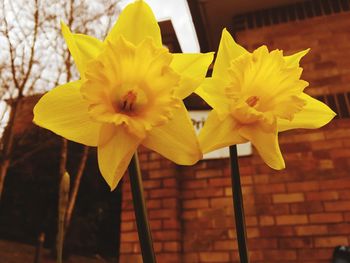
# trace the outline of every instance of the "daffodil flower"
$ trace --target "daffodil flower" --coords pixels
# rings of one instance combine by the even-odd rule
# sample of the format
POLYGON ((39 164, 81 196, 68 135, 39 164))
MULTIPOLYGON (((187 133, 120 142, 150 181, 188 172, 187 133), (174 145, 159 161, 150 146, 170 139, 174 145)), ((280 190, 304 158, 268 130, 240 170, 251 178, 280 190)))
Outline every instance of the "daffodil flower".
POLYGON ((138 146, 142 145, 155 151, 178 164, 191 165, 198 161, 202 156, 193 126, 182 100, 194 91, 203 80, 213 57, 213 53, 201 54, 171 54, 162 44, 160 29, 150 7, 143 1, 135 1, 123 10, 117 22, 104 41, 82 34, 72 34, 66 25, 62 24, 62 32, 82 79, 56 87, 42 97, 34 109, 34 123, 73 141, 98 148, 98 162, 101 173, 112 190, 116 187, 138 146))
POLYGON ((269 52, 266 46, 262 46, 251 53, 236 43, 226 29, 223 32, 215 64, 213 70, 212 78, 206 79, 196 92, 213 108, 204 126, 199 135, 199 142, 204 153, 227 146, 251 141, 266 164, 275 169, 284 169, 285 165, 278 143, 278 132, 299 128, 318 128, 326 124, 336 115, 328 106, 304 93, 304 88, 308 86, 307 82, 300 79, 302 70, 298 63, 302 57, 307 54, 308 50, 302 51, 291 56, 283 56, 283 51, 277 50, 269 52))

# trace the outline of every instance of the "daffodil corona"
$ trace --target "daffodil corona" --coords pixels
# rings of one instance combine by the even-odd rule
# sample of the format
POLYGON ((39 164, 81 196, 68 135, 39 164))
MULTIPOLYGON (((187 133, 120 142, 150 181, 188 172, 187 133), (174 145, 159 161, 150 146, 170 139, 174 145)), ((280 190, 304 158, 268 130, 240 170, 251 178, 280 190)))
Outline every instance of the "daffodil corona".
POLYGON ((318 128, 327 124, 336 114, 324 104, 314 99, 303 92, 308 83, 300 79, 302 71, 298 61, 307 53, 308 49, 291 56, 283 56, 283 51, 277 50, 269 52, 265 45, 250 53, 236 43, 228 32, 224 29, 213 71, 212 78, 207 78, 196 92, 213 108, 199 136, 200 145, 204 153, 223 147, 240 143, 251 141, 265 162, 274 169, 284 169, 285 165, 278 143, 278 132, 298 128, 318 128))
POLYGON ((115 188, 125 171, 132 156, 140 144, 158 152, 167 158, 179 164, 190 165, 198 161, 202 156, 195 132, 182 100, 193 92, 203 80, 213 57, 213 53, 201 54, 171 54, 162 44, 159 26, 149 6, 143 1, 137 1, 124 8, 117 22, 103 42, 89 36, 71 33, 67 26, 62 23, 62 32, 81 76, 80 80, 59 86, 43 96, 34 109, 34 122, 70 140, 98 148, 98 160, 101 173, 111 188, 115 188))

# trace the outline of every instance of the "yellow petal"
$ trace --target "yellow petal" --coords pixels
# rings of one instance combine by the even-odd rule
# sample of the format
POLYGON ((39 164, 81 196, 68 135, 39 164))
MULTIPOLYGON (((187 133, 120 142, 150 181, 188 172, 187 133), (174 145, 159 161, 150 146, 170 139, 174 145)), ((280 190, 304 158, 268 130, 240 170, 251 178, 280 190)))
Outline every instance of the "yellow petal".
POLYGON ((87 63, 92 59, 96 58, 102 49, 104 43, 95 38, 86 35, 80 34, 72 34, 69 28, 61 21, 62 33, 70 52, 74 60, 78 70, 82 78, 84 77, 84 71, 85 73, 87 63))
POLYGON ((300 97, 307 103, 300 112, 296 113, 291 121, 282 119, 278 119, 277 123, 278 127, 278 131, 280 132, 292 129, 300 128, 311 129, 319 128, 325 125, 333 119, 336 113, 331 110, 328 106, 304 93, 300 97))
POLYGON ((209 113, 208 118, 205 123, 199 134, 199 142, 203 153, 207 153, 212 151, 218 149, 228 146, 246 142, 246 140, 238 134, 238 129, 236 121, 230 115, 226 115, 224 118, 220 118, 217 112, 214 110, 209 113))
POLYGON ((106 39, 112 42, 116 41, 121 35, 130 42, 137 45, 147 37, 151 37, 156 45, 160 47, 162 44, 160 29, 156 19, 150 7, 143 0, 139 0, 135 2, 128 5, 121 13, 115 25, 111 30, 106 38, 106 39))
POLYGON ((197 94, 210 106, 216 110, 219 114, 224 114, 229 112, 230 110, 230 100, 227 95, 225 89, 226 86, 227 88, 227 82, 219 78, 213 78, 206 78, 195 92, 197 94))
POLYGON ((174 54, 172 62, 170 66, 178 73, 181 74, 181 79, 179 87, 174 94, 178 97, 182 99, 190 95, 199 85, 205 77, 208 69, 213 59, 213 52, 209 53, 201 54, 174 54))
POLYGON ((91 146, 97 146, 101 126, 99 123, 91 121, 88 111, 88 106, 85 100, 82 99, 80 92, 81 81, 76 81, 59 86, 50 91, 41 98, 34 108, 34 123, 44 128, 48 129, 61 136, 76 142, 91 146))
POLYGON ((228 70, 231 64, 231 61, 244 54, 248 53, 248 51, 241 46, 236 43, 230 34, 225 28, 222 33, 222 37, 221 38, 217 55, 215 62, 212 76, 224 79, 228 79, 228 70))
POLYGON ((162 126, 156 127, 151 130, 146 138, 142 143, 146 147, 151 149, 157 152, 176 163, 182 165, 192 165, 202 158, 202 154, 200 150, 197 138, 195 134, 194 128, 184 105, 181 102, 181 107, 174 111, 173 118, 167 123, 162 126))
POLYGON ((98 147, 98 158, 99 168, 102 175, 112 190, 116 188, 120 180, 124 174, 129 164, 131 159, 137 148, 141 140, 129 133, 127 131, 124 126, 104 125, 101 131, 101 135, 100 137, 101 143, 98 147), (110 137, 110 138, 106 140, 106 137, 110 137))
POLYGON ((242 127, 239 131, 240 135, 250 141, 254 146, 266 164, 272 168, 278 170, 285 169, 285 164, 279 147, 277 130, 274 132, 266 132, 258 125, 247 125, 242 127))
POLYGON ((284 56, 284 58, 288 67, 299 67, 299 65, 301 58, 305 56, 310 50, 310 48, 305 50, 304 50, 292 55, 288 56, 284 56))

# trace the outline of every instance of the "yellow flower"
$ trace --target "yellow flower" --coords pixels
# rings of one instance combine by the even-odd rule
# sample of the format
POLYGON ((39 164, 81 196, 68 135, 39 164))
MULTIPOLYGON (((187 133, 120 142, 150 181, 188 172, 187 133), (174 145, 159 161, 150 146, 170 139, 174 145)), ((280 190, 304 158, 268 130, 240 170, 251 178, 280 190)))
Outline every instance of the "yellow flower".
POLYGON ((321 102, 314 99, 303 92, 304 88, 308 86, 307 82, 300 79, 302 70, 299 66, 299 61, 309 50, 302 51, 291 56, 283 56, 282 51, 276 50, 269 52, 265 45, 250 53, 236 43, 228 32, 224 30, 222 36, 216 60, 211 78, 206 79, 196 92, 213 108, 204 126, 199 135, 199 141, 203 152, 206 153, 222 147, 251 141, 267 165, 275 169, 284 169, 285 165, 278 143, 278 132, 298 128, 318 128, 328 123, 336 115, 331 109, 321 102))
POLYGON ((101 173, 111 188, 115 188, 125 171, 137 147, 141 144, 159 153, 178 164, 190 165, 198 161, 202 156, 195 132, 182 100, 196 89, 203 80, 213 57, 213 53, 201 54, 171 54, 162 44, 159 26, 149 6, 144 1, 137 1, 124 8, 117 22, 103 42, 92 37, 80 34, 72 34, 66 25, 62 24, 62 32, 79 71, 81 79, 57 87, 43 96, 34 109, 34 122, 38 125, 50 130, 70 140, 87 145, 98 147, 98 160, 101 173))

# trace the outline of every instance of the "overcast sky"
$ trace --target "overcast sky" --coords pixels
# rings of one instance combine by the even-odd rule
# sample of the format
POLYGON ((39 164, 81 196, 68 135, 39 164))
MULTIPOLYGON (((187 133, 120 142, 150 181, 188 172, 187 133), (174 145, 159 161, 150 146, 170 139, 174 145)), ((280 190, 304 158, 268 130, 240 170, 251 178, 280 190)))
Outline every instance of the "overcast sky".
MULTIPOLYGON (((171 19, 177 35, 181 48, 184 53, 195 53, 199 52, 199 46, 197 38, 191 16, 188 5, 186 0, 145 0, 150 5, 154 12, 158 21, 166 20, 171 19)), ((123 0, 118 4, 123 8, 129 3, 134 1, 132 0, 123 0)))

